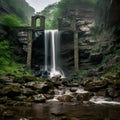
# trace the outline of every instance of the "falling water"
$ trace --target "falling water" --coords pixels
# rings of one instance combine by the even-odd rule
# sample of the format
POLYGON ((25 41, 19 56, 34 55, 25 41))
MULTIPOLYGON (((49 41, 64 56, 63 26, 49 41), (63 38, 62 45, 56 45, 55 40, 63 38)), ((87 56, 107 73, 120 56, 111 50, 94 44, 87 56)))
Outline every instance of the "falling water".
POLYGON ((52 58, 51 61, 52 59, 52 66, 50 74, 50 77, 59 76, 64 77, 64 73, 61 71, 60 70, 60 66, 58 64, 58 60, 61 58, 58 58, 58 56, 59 52, 58 54, 59 49, 58 51, 59 47, 57 47, 61 45, 55 46, 58 44, 59 38, 58 30, 51 30, 51 45, 52 53, 51 51, 52 56, 51 54, 52 58))
POLYGON ((45 33, 45 71, 48 71, 48 45, 49 35, 50 31, 48 30, 46 30, 45 33))
POLYGON ((56 70, 56 60, 55 56, 56 52, 55 43, 55 32, 58 32, 53 30, 51 32, 52 47, 52 69, 54 73, 56 70))
POLYGON ((51 64, 50 77, 59 76, 64 77, 64 74, 60 68, 60 65, 58 64, 60 60, 59 55, 59 48, 60 50, 59 45, 60 47, 59 40, 59 34, 58 30, 46 30, 45 33, 45 71, 49 71, 48 68, 48 59, 49 53, 48 55, 49 52, 48 47, 52 48, 51 49, 51 64), (49 39, 51 43, 51 47, 50 44, 48 44, 49 42, 48 43, 49 39))

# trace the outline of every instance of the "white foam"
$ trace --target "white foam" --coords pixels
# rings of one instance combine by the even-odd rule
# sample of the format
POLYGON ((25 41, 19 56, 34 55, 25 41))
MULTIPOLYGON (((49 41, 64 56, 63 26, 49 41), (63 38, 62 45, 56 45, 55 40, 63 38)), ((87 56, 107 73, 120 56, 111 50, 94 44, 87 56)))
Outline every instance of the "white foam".
POLYGON ((120 105, 120 102, 113 101, 108 98, 105 98, 101 96, 96 96, 92 97, 89 101, 94 103, 97 104, 114 104, 117 105, 115 104, 120 105))
POLYGON ((76 92, 77 93, 82 93, 80 94, 88 93, 88 91, 83 90, 85 89, 79 88, 78 88, 76 92))

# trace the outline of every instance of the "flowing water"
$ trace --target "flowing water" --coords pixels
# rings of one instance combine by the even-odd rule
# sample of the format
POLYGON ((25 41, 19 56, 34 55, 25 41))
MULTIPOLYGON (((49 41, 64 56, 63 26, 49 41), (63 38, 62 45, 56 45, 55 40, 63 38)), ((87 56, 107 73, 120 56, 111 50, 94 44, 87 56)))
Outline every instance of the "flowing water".
POLYGON ((49 35, 49 30, 45 30, 45 71, 48 71, 48 47, 49 35))
MULTIPOLYGON (((61 90, 57 89, 55 89, 55 95, 54 99, 49 100, 48 99, 46 103, 32 104, 28 106, 29 105, 19 106, 10 106, 9 109, 14 112, 14 118, 8 118, 3 116, 0 120, 120 120, 120 104, 119 102, 109 101, 107 98, 99 97, 94 96, 94 97, 89 100, 91 101, 84 101, 83 103, 77 102, 59 102, 56 98, 59 96, 65 95, 69 95, 73 94, 68 90, 70 89, 62 88, 61 90)), ((88 92, 89 91, 84 91, 84 89, 82 88, 78 88, 75 93, 79 93, 83 94, 88 92)))
POLYGON ((59 31, 57 30, 47 30, 45 33, 45 70, 48 71, 48 48, 50 45, 51 51, 51 63, 50 67, 51 65, 50 74, 50 78, 54 77, 55 76, 60 76, 64 77, 64 74, 60 67, 60 63, 59 65, 60 61, 60 54, 59 56, 60 52, 60 46, 59 39, 60 41, 59 31), (48 40, 50 39, 51 45, 48 44, 48 40))
POLYGON ((80 104, 76 104, 68 103, 64 104, 57 102, 47 102, 49 103, 41 104, 35 104, 30 107, 21 106, 19 107, 11 107, 11 109, 15 111, 15 114, 14 119, 2 118, 0 120, 120 120, 120 105, 100 104, 92 104, 88 103, 80 104))

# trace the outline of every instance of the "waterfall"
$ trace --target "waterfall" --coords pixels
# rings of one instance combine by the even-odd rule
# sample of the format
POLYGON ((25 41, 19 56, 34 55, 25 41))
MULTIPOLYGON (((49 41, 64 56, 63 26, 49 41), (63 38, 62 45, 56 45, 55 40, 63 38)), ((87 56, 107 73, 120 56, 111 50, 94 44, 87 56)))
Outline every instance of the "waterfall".
POLYGON ((50 31, 49 30, 45 30, 45 71, 48 71, 48 45, 49 35, 50 31))
POLYGON ((54 54, 56 54, 55 41, 56 43, 55 38, 55 32, 57 32, 52 30, 51 32, 51 36, 52 50, 52 69, 55 73, 56 69, 56 55, 54 54))
POLYGON ((50 46, 51 52, 51 65, 50 74, 50 78, 55 76, 59 76, 64 77, 64 74, 61 69, 59 64, 58 64, 60 60, 59 55, 60 50, 58 49, 60 48, 59 45, 60 47, 59 40, 59 34, 58 30, 46 30, 45 33, 45 71, 48 71, 48 47, 50 46), (48 41, 50 38, 51 46, 47 43, 49 42, 48 41))

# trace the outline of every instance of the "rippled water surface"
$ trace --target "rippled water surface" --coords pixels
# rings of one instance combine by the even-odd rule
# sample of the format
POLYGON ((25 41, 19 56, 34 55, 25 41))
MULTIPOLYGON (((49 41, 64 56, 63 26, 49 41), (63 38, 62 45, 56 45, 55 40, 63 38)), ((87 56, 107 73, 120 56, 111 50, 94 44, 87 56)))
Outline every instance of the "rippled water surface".
POLYGON ((6 118, 1 118, 0 120, 120 120, 120 105, 101 104, 96 104, 86 103, 82 104, 66 103, 52 102, 48 102, 50 103, 40 104, 35 104, 30 107, 27 107, 23 106, 11 108, 11 110, 13 110, 15 112, 14 119, 6 118))

